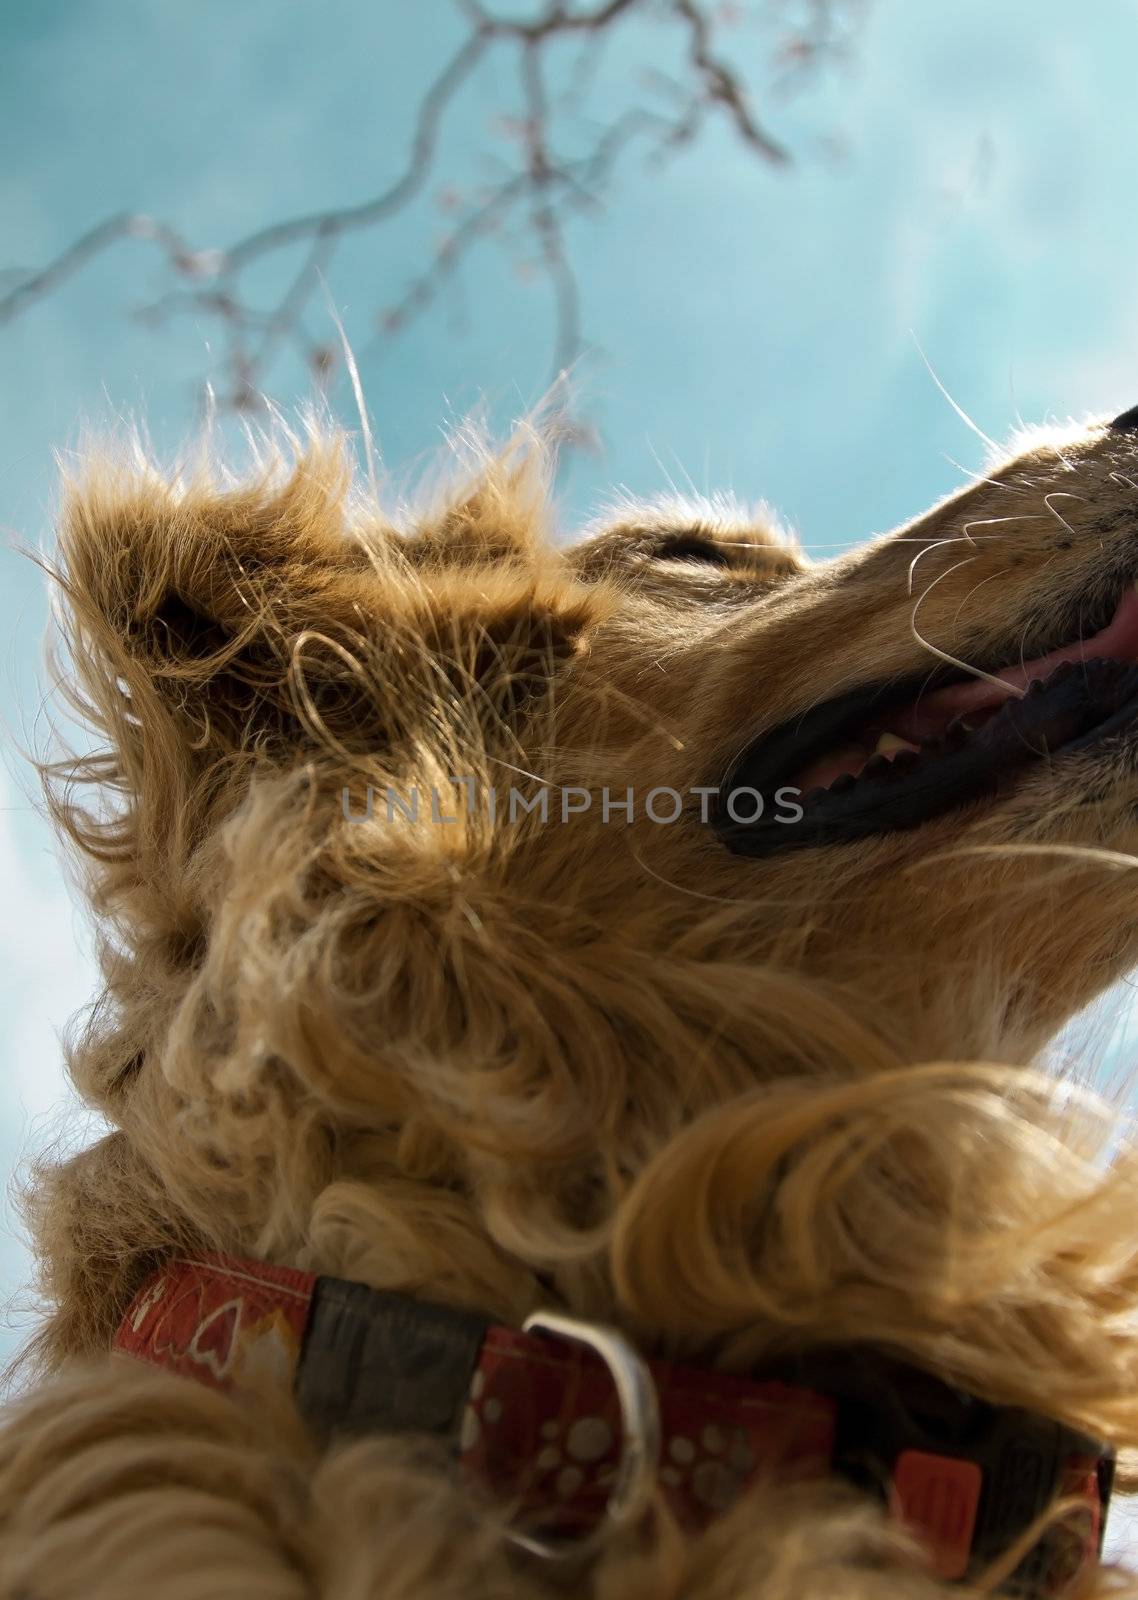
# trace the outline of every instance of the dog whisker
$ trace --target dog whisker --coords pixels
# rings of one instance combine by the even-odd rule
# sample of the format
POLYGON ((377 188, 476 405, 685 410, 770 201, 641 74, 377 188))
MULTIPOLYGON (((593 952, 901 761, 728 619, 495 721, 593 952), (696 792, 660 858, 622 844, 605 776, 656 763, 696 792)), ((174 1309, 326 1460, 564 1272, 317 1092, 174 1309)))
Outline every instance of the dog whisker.
POLYGON ((976 434, 997 456, 1001 453, 999 445, 974 422, 951 395, 934 370, 914 332, 912 336, 918 352, 929 374, 937 388, 956 414, 974 434, 976 434))
POLYGON ((907 875, 916 874, 939 862, 968 857, 1005 857, 1044 856, 1059 857, 1081 865, 1087 863, 1103 866, 1112 870, 1138 870, 1138 855, 1092 846, 1077 846, 1058 843, 1023 843, 965 845, 940 849, 919 861, 910 864, 904 869, 907 875))
POLYGON ((1049 512, 1072 537, 1077 537, 1076 531, 1071 525, 1056 509, 1051 503, 1054 498, 1070 498, 1085 501, 1086 497, 1067 492, 1053 491, 1043 496, 1043 503, 1049 512))
POLYGON ((985 585, 998 579, 1006 576, 1011 569, 1002 569, 1001 571, 991 574, 974 585, 961 600, 953 615, 953 627, 955 628, 959 622, 960 616, 965 606, 985 585))
POLYGON ((965 543, 975 545, 975 541, 964 535, 939 539, 919 552, 913 559, 908 568, 908 592, 911 597, 913 590, 913 580, 915 568, 922 557, 942 548, 961 543, 965 543))
MULTIPOLYGON (((1040 514, 1019 514, 1012 516, 973 519, 963 524, 962 533, 969 537, 971 528, 996 524, 1008 524, 1021 522, 1047 520, 1040 514)), ((981 536, 987 539, 993 539, 1001 536, 981 536)))
POLYGON ((919 632, 916 621, 919 608, 939 583, 956 571, 974 561, 977 557, 969 557, 948 569, 931 583, 916 600, 910 615, 910 631, 915 641, 947 664, 953 665, 970 675, 998 686, 1017 698, 1024 698, 1026 690, 1009 685, 1004 679, 975 667, 962 659, 936 646, 919 632))
POLYGON ((968 468, 946 453, 942 453, 942 458, 959 471, 975 486, 983 484, 1020 497, 1027 492, 1027 486, 999 480, 968 468))

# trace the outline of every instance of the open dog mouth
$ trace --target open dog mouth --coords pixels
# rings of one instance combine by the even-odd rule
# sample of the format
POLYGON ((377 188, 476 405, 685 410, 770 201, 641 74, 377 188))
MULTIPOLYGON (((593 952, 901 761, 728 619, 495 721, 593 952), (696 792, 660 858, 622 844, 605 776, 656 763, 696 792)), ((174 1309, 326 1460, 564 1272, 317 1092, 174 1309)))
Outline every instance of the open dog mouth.
POLYGON ((754 743, 737 762, 723 785, 715 826, 730 850, 750 856, 767 856, 788 848, 840 842, 915 826, 952 809, 996 795, 1041 761, 1090 746, 1138 722, 1138 587, 1129 584, 1104 627, 1073 637, 1029 661, 1013 655, 981 677, 964 673, 926 672, 905 682, 866 687, 815 706, 754 743))

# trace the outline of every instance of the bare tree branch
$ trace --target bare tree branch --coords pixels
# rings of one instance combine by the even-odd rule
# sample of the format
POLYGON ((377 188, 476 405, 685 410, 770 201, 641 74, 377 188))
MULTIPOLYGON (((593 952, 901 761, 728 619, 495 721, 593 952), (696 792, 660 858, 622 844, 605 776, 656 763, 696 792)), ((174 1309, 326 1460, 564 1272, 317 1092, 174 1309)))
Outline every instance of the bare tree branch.
POLYGON ((299 351, 318 380, 326 381, 338 359, 331 343, 311 337, 304 320, 345 236, 378 229, 399 217, 434 183, 445 180, 440 154, 443 125, 460 92, 494 51, 514 58, 521 116, 499 119, 518 152, 493 180, 470 194, 444 181, 437 198, 456 219, 428 262, 397 297, 374 313, 373 334, 384 339, 422 314, 455 279, 473 246, 499 232, 519 264, 544 276, 553 300, 553 374, 569 366, 585 347, 580 291, 565 228, 573 215, 603 207, 625 152, 638 143, 652 166, 694 141, 718 114, 763 164, 785 168, 792 154, 755 110, 752 84, 719 42, 724 30, 758 22, 775 36, 765 62, 780 72, 767 98, 790 91, 807 73, 844 58, 866 0, 669 0, 604 0, 591 6, 552 0, 530 21, 500 14, 483 0, 453 0, 468 30, 420 100, 405 167, 395 182, 362 203, 303 213, 259 227, 225 248, 196 248, 171 225, 142 214, 118 213, 82 234, 43 267, 0 269, 0 326, 17 318, 118 242, 145 240, 157 247, 170 284, 136 315, 154 326, 188 313, 211 318, 224 333, 225 404, 238 410, 257 407, 271 366, 286 346, 299 351), (646 102, 623 106, 606 119, 587 123, 581 110, 610 43, 635 19, 667 29, 681 49, 678 71, 641 75, 646 102), (301 244, 307 247, 283 294, 269 307, 252 304, 243 291, 242 274, 257 263, 274 260, 301 244), (562 66, 563 93, 549 91, 555 48, 579 40, 576 58, 562 66))

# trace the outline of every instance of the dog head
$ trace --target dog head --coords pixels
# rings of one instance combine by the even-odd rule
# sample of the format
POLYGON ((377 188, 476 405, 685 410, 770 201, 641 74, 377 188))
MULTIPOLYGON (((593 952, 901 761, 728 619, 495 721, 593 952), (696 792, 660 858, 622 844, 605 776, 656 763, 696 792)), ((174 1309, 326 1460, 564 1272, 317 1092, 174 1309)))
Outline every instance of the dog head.
MULTIPOLYGON (((104 747, 50 773, 56 818, 84 856, 105 934, 106 999, 71 1057, 79 1087, 121 1130, 57 1174, 40 1207, 65 1349, 100 1344, 147 1261, 181 1234, 516 1316, 549 1293, 683 1350, 730 1335, 724 1360, 822 1337, 875 1338, 946 1365, 982 1388, 1031 1403, 1062 1377, 1072 1421, 1105 1427, 1111 1346, 1088 1358, 1096 1250, 1122 1213, 1118 1188, 1049 1234, 1021 1169, 1032 1138, 1060 1140, 1044 1097, 1001 1074, 1136 959, 1134 710, 1138 705, 1138 443, 1126 419, 1037 437, 913 523, 837 560, 811 564, 773 522, 716 507, 632 509, 569 547, 549 538, 541 461, 491 461, 469 490, 400 528, 351 492, 342 448, 314 443, 285 477, 234 488, 98 467, 69 499, 59 574, 80 706, 104 747), (946 1266, 945 1230, 966 1193, 968 1222, 946 1266), (1031 1315, 992 1317, 1013 1290, 1031 1315), (1084 1404, 1070 1362, 1087 1367, 1084 1404)), ((1047 1181, 1063 1216, 1089 1192, 1088 1137, 1066 1129, 1047 1181)))
POLYGON ((1022 1059, 1134 959, 1134 914, 1125 858, 1135 842, 1133 719, 1138 682, 1138 596, 1134 590, 1135 428, 1127 416, 1112 425, 1028 434, 1009 458, 991 462, 975 483, 893 533, 835 560, 811 564, 769 528, 731 517, 670 512, 628 519, 573 552, 579 574, 618 582, 622 598, 576 674, 584 693, 564 709, 561 740, 594 756, 593 786, 637 795, 638 818, 590 881, 635 914, 654 897, 662 924, 683 904, 689 950, 734 907, 735 957, 785 966, 841 985, 850 1010, 892 1033, 901 1050, 1022 1059), (658 823, 674 792, 685 797, 670 827, 658 823))

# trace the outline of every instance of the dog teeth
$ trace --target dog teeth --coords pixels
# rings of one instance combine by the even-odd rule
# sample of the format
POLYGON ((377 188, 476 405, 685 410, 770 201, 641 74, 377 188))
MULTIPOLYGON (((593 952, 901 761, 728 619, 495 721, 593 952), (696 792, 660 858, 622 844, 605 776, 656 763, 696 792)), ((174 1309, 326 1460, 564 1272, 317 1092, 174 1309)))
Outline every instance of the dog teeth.
POLYGON ((898 753, 909 752, 919 753, 919 746, 890 732, 886 731, 881 734, 875 747, 875 754, 881 754, 895 757, 898 753))
POLYGON ((919 747, 910 746, 898 752, 892 759, 891 766, 893 771, 898 772, 910 771, 920 762, 922 753, 919 747))

